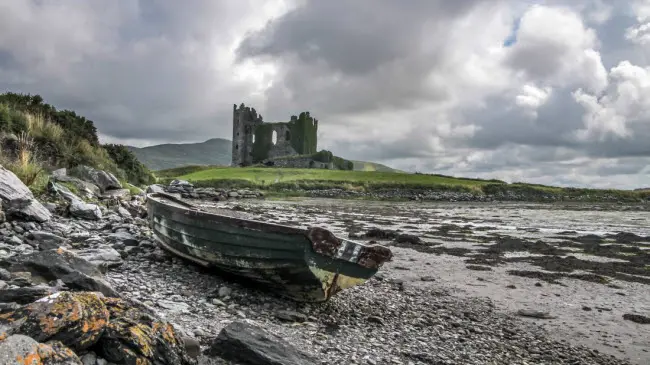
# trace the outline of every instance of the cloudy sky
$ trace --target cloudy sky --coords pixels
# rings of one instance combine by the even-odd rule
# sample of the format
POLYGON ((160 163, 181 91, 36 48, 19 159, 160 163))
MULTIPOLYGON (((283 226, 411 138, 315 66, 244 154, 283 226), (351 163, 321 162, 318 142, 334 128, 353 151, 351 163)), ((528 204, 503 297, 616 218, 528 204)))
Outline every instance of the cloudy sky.
POLYGON ((70 108, 94 121, 104 141, 143 146, 168 142, 196 142, 215 137, 231 138, 232 105, 243 102, 256 108, 267 121, 282 121, 307 109, 320 120, 318 145, 344 157, 381 162, 405 170, 563 185, 628 188, 650 185, 650 0, 355 0, 186 0, 62 0, 58 1, 0 0, 0 90, 39 94, 59 108, 70 108))

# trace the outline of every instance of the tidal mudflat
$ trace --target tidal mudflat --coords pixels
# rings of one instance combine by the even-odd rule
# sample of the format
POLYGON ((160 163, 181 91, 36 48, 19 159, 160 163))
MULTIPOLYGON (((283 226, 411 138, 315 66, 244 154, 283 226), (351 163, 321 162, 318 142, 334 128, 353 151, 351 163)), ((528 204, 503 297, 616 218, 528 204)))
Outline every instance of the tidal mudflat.
POLYGON ((489 298, 496 311, 542 327, 550 338, 571 344, 580 345, 639 364, 650 364, 650 217, 647 206, 583 204, 375 202, 313 199, 298 199, 290 201, 262 201, 213 203, 197 202, 206 209, 217 205, 247 212, 262 220, 297 226, 319 225, 330 229, 342 237, 385 244, 393 249, 396 257, 378 273, 378 278, 414 290, 443 290, 449 295, 460 298, 489 298))

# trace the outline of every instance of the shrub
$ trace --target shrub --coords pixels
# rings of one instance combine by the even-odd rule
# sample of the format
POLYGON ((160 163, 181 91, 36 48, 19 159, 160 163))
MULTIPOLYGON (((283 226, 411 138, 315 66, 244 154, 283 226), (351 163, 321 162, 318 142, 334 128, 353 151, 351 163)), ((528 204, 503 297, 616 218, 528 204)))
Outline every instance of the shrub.
POLYGON ((23 132, 18 136, 16 156, 13 158, 3 153, 0 153, 0 163, 15 174, 19 179, 35 193, 40 193, 44 191, 47 184, 48 178, 47 172, 37 158, 37 152, 35 142, 27 133, 23 132))
POLYGON ((114 144, 105 144, 103 148, 120 169, 124 171, 126 177, 130 183, 137 185, 147 185, 155 183, 156 179, 149 169, 140 162, 138 161, 136 157, 126 146, 114 144))

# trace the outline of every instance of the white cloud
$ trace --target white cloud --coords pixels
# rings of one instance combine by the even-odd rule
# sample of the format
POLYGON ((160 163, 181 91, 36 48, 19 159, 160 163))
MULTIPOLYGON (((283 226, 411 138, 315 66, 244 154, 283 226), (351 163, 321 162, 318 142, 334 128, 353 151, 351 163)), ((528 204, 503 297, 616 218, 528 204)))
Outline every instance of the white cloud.
POLYGON ((585 128, 578 131, 578 137, 583 140, 594 138, 601 140, 611 136, 622 138, 630 137, 632 133, 629 124, 640 123, 650 125, 650 67, 643 68, 632 64, 628 61, 624 61, 610 70, 611 86, 601 95, 590 95, 578 89, 574 94, 574 98, 585 110, 584 122, 585 128))
POLYGON ((539 88, 531 84, 527 84, 522 87, 521 94, 517 95, 515 103, 522 108, 533 118, 537 118, 537 109, 546 103, 552 92, 552 89, 549 87, 539 88))
POLYGON ((562 87, 578 85, 591 91, 598 92, 607 86, 607 72, 602 64, 598 48, 599 44, 596 32, 592 29, 585 26, 580 14, 568 8, 534 5, 522 16, 516 42, 511 48, 508 57, 509 64, 515 68, 524 71, 530 79, 536 81, 542 81, 548 85, 562 87))

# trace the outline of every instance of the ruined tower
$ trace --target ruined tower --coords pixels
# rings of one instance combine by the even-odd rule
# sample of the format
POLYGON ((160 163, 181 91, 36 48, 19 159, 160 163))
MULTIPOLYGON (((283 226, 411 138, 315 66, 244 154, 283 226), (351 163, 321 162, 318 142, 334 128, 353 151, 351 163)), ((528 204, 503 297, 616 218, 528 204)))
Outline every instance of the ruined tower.
POLYGON ((310 112, 303 112, 298 116, 292 116, 289 122, 264 123, 262 116, 257 114, 254 108, 247 107, 242 103, 238 108, 235 103, 233 110, 232 167, 248 166, 281 157, 301 155, 311 155, 317 152, 317 138, 318 120, 310 116, 310 112))
POLYGON ((252 164, 253 160, 252 152, 254 140, 254 132, 256 127, 264 122, 262 115, 258 115, 254 108, 247 107, 242 103, 238 108, 235 103, 233 107, 233 126, 232 149, 232 166, 248 166, 252 164))

